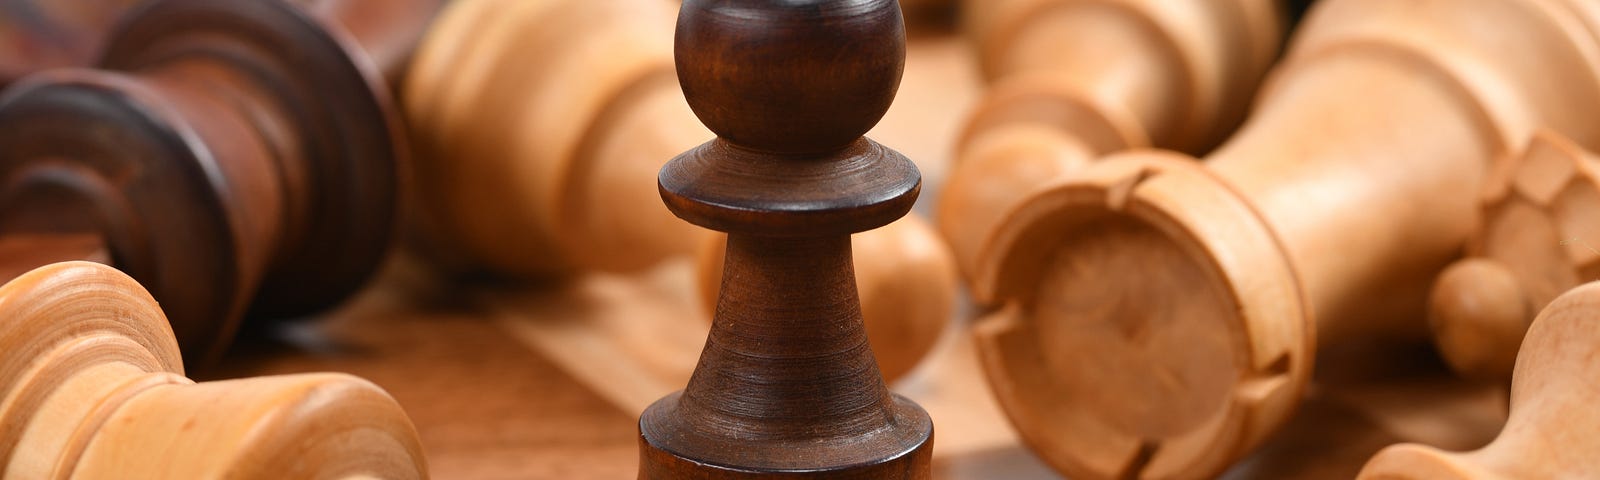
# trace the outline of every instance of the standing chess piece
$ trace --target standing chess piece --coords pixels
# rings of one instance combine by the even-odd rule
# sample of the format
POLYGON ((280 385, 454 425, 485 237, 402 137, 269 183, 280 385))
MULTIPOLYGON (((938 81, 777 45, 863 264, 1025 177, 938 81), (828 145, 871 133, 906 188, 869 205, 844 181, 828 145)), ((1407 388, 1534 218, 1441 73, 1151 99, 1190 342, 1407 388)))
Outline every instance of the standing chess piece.
POLYGON ((362 379, 342 374, 303 374, 196 383, 184 377, 177 342, 156 301, 131 278, 105 265, 72 261, 38 268, 0 286, 0 479, 80 478, 85 479, 140 478, 230 479, 349 478, 425 479, 427 471, 418 435, 398 403, 382 389, 362 379))
POLYGON ((1559 296, 1544 309, 1528 329, 1516 359, 1511 387, 1510 415, 1500 436, 1483 448, 1473 452, 1449 453, 1418 444, 1400 444, 1382 450, 1364 466, 1358 478, 1364 480, 1466 480, 1592 478, 1600 471, 1600 437, 1600 413, 1594 409, 1594 400, 1600 397, 1600 364, 1594 361, 1600 353, 1600 283, 1588 283, 1559 296))
POLYGON ((891 102, 903 71, 905 36, 899 5, 893 0, 831 0, 783 1, 689 0, 683 5, 677 28, 676 55, 681 85, 692 109, 719 137, 676 158, 660 171, 659 190, 670 210, 689 222, 729 233, 727 262, 715 319, 699 364, 685 389, 650 406, 640 417, 641 478, 746 478, 758 476, 927 479, 933 434, 931 419, 918 405, 887 391, 866 340, 851 264, 850 234, 886 225, 908 212, 920 188, 920 174, 908 158, 861 136, 882 117, 891 102))
POLYGON ((1198 155, 1217 144, 1240 122, 1262 76, 1277 57, 1284 30, 1280 0, 968 0, 963 15, 990 88, 969 119, 956 148, 955 166, 941 193, 938 215, 939 229, 949 241, 964 274, 971 277, 979 251, 1005 215, 1034 190, 1105 155, 1119 151, 1156 146, 1198 155))
POLYGON ((1582 149, 1579 145, 1552 132, 1540 132, 1523 153, 1507 159, 1491 180, 1482 201, 1483 220, 1466 247, 1469 258, 1456 262, 1440 275, 1431 294, 1429 318, 1436 346, 1452 369, 1465 377, 1509 383, 1523 336, 1537 312, 1563 292, 1600 276, 1600 225, 1592 215, 1600 206, 1600 159, 1582 149))
MULTIPOLYGON (((891 383, 910 373, 935 346, 952 321, 957 299, 958 274, 948 247, 930 225, 913 213, 883 227, 852 237, 852 255, 862 311, 871 347, 884 379, 891 383)), ((708 239, 698 258, 698 280, 702 302, 708 311, 714 311, 719 297, 726 251, 726 237, 720 235, 708 239)))
POLYGON ((1478 219, 1477 198, 1494 161, 1512 152, 1538 128, 1550 128, 1589 146, 1600 145, 1600 127, 1592 119, 1600 104, 1599 16, 1576 1, 1530 0, 1324 0, 1299 28, 1290 53, 1269 78, 1247 124, 1203 162, 1176 153, 1130 152, 1098 162, 1030 196, 1005 219, 980 257, 973 287, 980 301, 1004 306, 977 326, 981 356, 997 397, 1023 438, 1050 463, 1073 478, 1189 478, 1215 475, 1259 444, 1286 420, 1307 386, 1314 352, 1321 346, 1381 336, 1423 338, 1427 291, 1438 272, 1456 258, 1478 219), (1483 36, 1483 25, 1495 25, 1496 36, 1483 36))
POLYGON ((382 80, 341 37, 307 14, 284 2, 248 0, 162 0, 141 6, 108 40, 97 69, 48 70, 17 83, 0 96, 0 238, 69 235, 101 242, 110 263, 137 279, 161 301, 189 361, 215 358, 225 349, 243 317, 278 318, 304 315, 331 306, 359 288, 383 258, 393 227, 405 145, 382 80))

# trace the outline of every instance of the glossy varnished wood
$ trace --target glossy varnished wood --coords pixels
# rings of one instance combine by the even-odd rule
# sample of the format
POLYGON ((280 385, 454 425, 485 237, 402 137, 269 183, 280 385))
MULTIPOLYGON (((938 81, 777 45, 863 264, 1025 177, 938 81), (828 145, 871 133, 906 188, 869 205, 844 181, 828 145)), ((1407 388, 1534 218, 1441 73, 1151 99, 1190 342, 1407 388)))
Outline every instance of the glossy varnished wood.
POLYGON ((1552 132, 1537 133, 1525 150, 1504 160, 1486 185, 1482 206, 1483 219, 1467 244, 1468 257, 1451 265, 1437 279, 1430 295, 1429 322, 1436 345, 1455 371, 1467 377, 1508 385, 1523 336, 1536 314, 1559 295, 1581 283, 1600 278, 1600 225, 1590 214, 1600 207, 1600 160, 1569 139, 1552 132))
POLYGON ((1351 341, 1371 342, 1383 337, 1424 338, 1424 304, 1433 277, 1458 254, 1478 219, 1476 200, 1494 161, 1512 151, 1539 127, 1552 128, 1587 146, 1600 142, 1600 132, 1586 114, 1600 104, 1594 12, 1573 2, 1327 0, 1319 3, 1299 28, 1287 57, 1275 68, 1245 125, 1203 162, 1169 152, 1134 152, 1113 156, 1033 194, 1009 214, 981 256, 974 285, 979 300, 999 306, 976 330, 997 395, 1025 439, 1057 468, 1076 478, 1193 478, 1217 473, 1269 438, 1303 397, 1316 350, 1351 341), (1502 34, 1489 41, 1478 33, 1491 22, 1502 34))
POLYGON ((169 0, 144 5, 109 36, 96 69, 49 70, 17 83, 0 100, 0 234, 72 234, 100 236, 113 264, 139 279, 161 300, 189 359, 214 358, 225 347, 246 312, 258 317, 295 316, 319 310, 347 296, 367 277, 383 255, 391 233, 406 148, 380 78, 343 37, 294 7, 281 2, 169 0))
POLYGON ((394 399, 374 384, 345 374, 304 374, 196 383, 184 377, 177 344, 155 300, 127 275, 98 263, 70 262, 43 266, 0 286, 0 458, 0 477, 11 479, 62 478, 340 478, 363 477, 418 479, 428 476, 417 432, 394 399))
POLYGON ((723 283, 710 335, 688 387, 653 404, 640 416, 640 478, 747 478, 756 476, 919 479, 928 477, 933 428, 927 413, 910 401, 888 392, 868 345, 851 263, 850 234, 882 226, 907 213, 920 188, 920 175, 906 157, 861 136, 884 115, 901 79, 905 52, 905 34, 898 4, 892 1, 747 2, 710 0, 685 2, 680 13, 675 46, 679 77, 690 106, 719 138, 675 158, 660 173, 660 192, 671 211, 688 222, 729 233, 723 283))
POLYGON ((1600 445, 1600 417, 1593 408, 1593 399, 1600 395, 1600 384, 1594 380, 1599 369, 1595 361, 1600 343, 1600 284, 1589 283, 1562 294, 1545 307, 1529 327, 1516 359, 1511 387, 1510 416, 1501 434, 1489 445, 1471 452, 1451 453, 1426 445, 1404 444, 1387 448, 1369 461, 1358 478, 1369 480, 1438 479, 1481 480, 1519 478, 1586 478, 1600 471, 1600 458, 1592 454, 1600 445))

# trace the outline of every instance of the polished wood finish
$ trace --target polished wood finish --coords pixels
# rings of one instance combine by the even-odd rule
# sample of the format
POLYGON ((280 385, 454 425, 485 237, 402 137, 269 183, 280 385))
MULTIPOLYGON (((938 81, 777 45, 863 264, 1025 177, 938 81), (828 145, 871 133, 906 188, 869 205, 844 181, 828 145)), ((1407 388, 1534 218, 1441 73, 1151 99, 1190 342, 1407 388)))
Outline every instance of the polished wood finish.
POLYGON ((990 89, 971 115, 956 145, 955 168, 943 190, 938 213, 939 230, 949 239, 965 275, 972 275, 978 254, 1003 217, 1033 191, 1105 155, 1118 151, 1155 146, 1201 155, 1222 140, 1239 123, 1262 76, 1277 57, 1285 28, 1279 0, 968 0, 963 11, 965 28, 974 43, 990 89))
POLYGON ((808 2, 688 0, 679 14, 675 49, 679 78, 690 107, 719 138, 676 157, 660 171, 660 194, 674 214, 697 225, 729 233, 724 279, 713 325, 699 364, 684 391, 672 394, 652 405, 640 417, 640 478, 748 478, 757 476, 928 479, 933 429, 930 416, 913 402, 888 392, 866 339, 851 261, 850 234, 883 226, 908 213, 920 187, 920 174, 907 158, 862 136, 886 111, 900 82, 905 56, 905 30, 898 3, 892 0, 858 1, 826 0, 808 2))
POLYGON ((274 1, 164 0, 143 7, 110 36, 97 69, 45 71, 11 87, 0 101, 0 235, 70 234, 99 236, 113 264, 141 281, 162 303, 189 360, 212 359, 221 353, 245 314, 260 318, 296 316, 326 308, 359 287, 385 253, 390 236, 406 148, 380 79, 337 35, 292 6, 274 1))
POLYGON ((137 0, 12 0, 0 4, 0 89, 29 73, 45 69, 87 65, 91 63, 105 35, 123 12, 141 2, 137 0))
POLYGON ((1516 359, 1511 387, 1511 414, 1501 435, 1484 448, 1464 453, 1449 453, 1421 444, 1405 444, 1389 447, 1371 459, 1357 478, 1371 480, 1467 480, 1555 478, 1586 478, 1600 471, 1600 457, 1593 454, 1600 446, 1600 414, 1593 409, 1593 400, 1600 397, 1600 384, 1594 381, 1600 367, 1594 360, 1600 348, 1600 283, 1589 283, 1561 295, 1545 307, 1529 327, 1516 359))
MULTIPOLYGON (((942 238, 918 214, 911 214, 886 226, 852 237, 852 254, 863 319, 872 351, 885 381, 894 383, 917 367, 951 325, 957 300, 958 281, 954 261, 942 238)), ((726 236, 709 238, 698 257, 698 283, 702 303, 708 312, 715 310, 724 276, 723 265, 726 254, 726 236)))
POLYGON ((1540 132, 1523 152, 1506 160, 1490 179, 1481 207, 1483 219, 1466 246, 1469 257, 1453 264, 1436 280, 1430 299, 1429 323, 1439 350, 1455 371, 1467 377, 1508 384, 1523 336, 1537 312, 1559 295, 1585 281, 1600 278, 1600 225, 1591 215, 1600 205, 1600 159, 1570 140, 1552 132, 1540 132))
POLYGON ((1477 219, 1476 200, 1494 160, 1511 152, 1537 128, 1550 128, 1588 146, 1600 144, 1592 113, 1600 104, 1600 44, 1592 33, 1600 22, 1594 10, 1569 1, 1451 1, 1329 0, 1319 3, 1299 28, 1287 58, 1275 69, 1245 126, 1202 164, 1177 153, 1137 152, 1114 156, 1031 196, 1004 221, 978 263, 974 285, 979 301, 1000 306, 976 331, 994 389, 1021 435, 1057 469, 1075 478, 1192 478, 1213 475, 1245 455, 1282 425, 1304 393, 1316 350, 1353 339, 1370 342, 1384 336, 1423 337, 1426 293, 1433 277, 1459 253, 1477 219), (1481 35, 1486 25, 1495 25, 1493 38, 1481 35))
POLYGON ((196 383, 184 377, 177 343, 155 300, 132 279, 110 267, 86 261, 46 265, 0 287, 0 379, 0 476, 9 479, 56 478, 372 478, 419 479, 428 476, 417 432, 393 398, 372 383, 345 374, 306 374, 196 383))
POLYGON ((713 136, 694 119, 674 76, 670 44, 674 4, 665 0, 461 0, 450 5, 420 47, 404 90, 404 106, 418 146, 417 204, 422 251, 455 270, 484 270, 512 277, 542 277, 587 270, 628 271, 645 268, 667 257, 690 254, 708 232, 673 218, 654 192, 655 173, 673 156, 713 136))

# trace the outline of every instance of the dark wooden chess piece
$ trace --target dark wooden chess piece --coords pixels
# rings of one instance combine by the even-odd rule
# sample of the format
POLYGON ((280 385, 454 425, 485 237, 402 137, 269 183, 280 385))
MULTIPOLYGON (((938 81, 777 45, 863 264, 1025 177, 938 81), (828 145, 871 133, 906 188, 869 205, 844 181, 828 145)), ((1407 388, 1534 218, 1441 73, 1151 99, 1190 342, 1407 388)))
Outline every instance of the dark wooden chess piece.
MULTIPOLYGON (((386 250, 393 228, 404 144, 382 80, 341 33, 332 32, 305 12, 280 1, 168 0, 145 5, 109 36, 97 70, 50 70, 20 81, 0 97, 0 238, 23 240, 62 236, 102 245, 110 263, 139 280, 163 305, 188 361, 215 357, 226 346, 243 317, 288 317, 320 310, 347 296, 369 276, 386 250)), ((16 271, 68 258, 19 254, 1 258, 16 271)))
POLYGON ((689 0, 680 11, 675 48, 679 78, 690 106, 718 138, 673 159, 658 176, 661 195, 672 212, 691 223, 729 233, 726 265, 714 323, 699 364, 686 389, 655 403, 640 416, 641 478, 743 478, 766 475, 841 478, 928 478, 933 423, 919 406, 887 391, 867 343, 853 274, 849 235, 888 224, 907 213, 920 189, 920 173, 907 158, 862 136, 885 113, 898 87, 905 56, 904 22, 895 0, 829 0, 781 1, 689 0))

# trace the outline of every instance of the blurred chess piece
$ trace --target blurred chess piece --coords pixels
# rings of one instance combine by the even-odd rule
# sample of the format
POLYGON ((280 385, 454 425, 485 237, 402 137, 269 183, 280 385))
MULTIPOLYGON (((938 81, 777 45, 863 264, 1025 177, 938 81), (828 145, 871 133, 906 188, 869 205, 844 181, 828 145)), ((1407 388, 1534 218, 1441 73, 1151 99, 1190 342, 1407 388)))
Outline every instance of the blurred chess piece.
MULTIPOLYGON (((133 0, 14 0, 0 3, 0 88, 32 72, 65 67, 80 67, 92 65, 103 46, 104 40, 119 20, 145 2, 133 0)), ((265 1, 286 1, 300 6, 335 25, 356 45, 362 48, 390 82, 397 83, 423 31, 444 0, 260 0, 265 1)))
POLYGON ((1453 264, 1440 275, 1431 294, 1429 319, 1437 346, 1451 368, 1466 377, 1509 383, 1523 334, 1538 311, 1562 293, 1586 281, 1600 278, 1600 222, 1592 218, 1600 208, 1600 160, 1572 141, 1551 132, 1539 132, 1524 152, 1508 158, 1491 178, 1482 201, 1483 220, 1467 245, 1468 257, 1453 264))
POLYGON ((0 3, 0 89, 31 72, 47 69, 87 65, 92 62, 105 34, 125 11, 138 4, 141 0, 13 0, 0 3))
POLYGON ((367 381, 344 374, 319 373, 196 383, 184 377, 177 343, 156 301, 130 277, 102 264, 69 261, 41 267, 0 286, 0 477, 11 479, 62 478, 99 479, 129 478, 256 479, 303 478, 426 478, 427 470, 418 435, 401 407, 385 391, 367 381))
POLYGON ((657 171, 669 158, 712 137, 696 120, 678 88, 671 52, 674 5, 665 0, 460 0, 450 5, 424 39, 404 90, 404 105, 419 152, 416 181, 424 252, 459 269, 484 269, 511 276, 536 277, 578 270, 626 271, 643 268, 672 255, 688 255, 708 232, 675 219, 662 205, 654 184, 657 171))
MULTIPOLYGON (((38 244, 39 238, 70 237, 100 246, 81 248, 82 259, 100 257, 139 280, 161 301, 189 361, 216 358, 228 344, 243 317, 278 318, 305 315, 333 305, 361 286, 383 257, 393 227, 405 145, 381 79, 342 39, 305 13, 277 0, 163 0, 144 5, 109 37, 97 68, 52 70, 29 77, 0 94, 0 244, 38 244)), ((14 256, 4 259, 16 271, 67 258, 45 251, 39 259, 14 256)))
POLYGON ((1594 408, 1594 399, 1600 398, 1600 364, 1594 361, 1600 350, 1600 283, 1585 284, 1559 296, 1542 311, 1527 330, 1516 359, 1511 388, 1511 414, 1500 436, 1479 451, 1452 453, 1416 444, 1394 445, 1378 453, 1366 464, 1358 478, 1369 480, 1453 480, 1589 478, 1600 472, 1600 434, 1600 415, 1594 408))
POLYGON ((962 12, 990 89, 969 120, 956 148, 956 163, 942 192, 937 224, 951 244, 964 274, 972 275, 979 252, 1004 215, 1036 189, 1109 153, 1153 146, 1202 155, 1235 128, 1266 69, 1276 60, 1285 27, 1279 0, 967 0, 962 12))
POLYGON ((652 404, 640 417, 640 479, 827 478, 924 479, 929 477, 933 429, 931 418, 916 403, 888 392, 868 346, 851 260, 851 234, 881 227, 908 213, 920 189, 920 173, 907 157, 861 136, 880 120, 894 98, 904 68, 906 32, 896 0, 775 0, 755 1, 689 0, 682 6, 674 49, 685 99, 718 138, 673 158, 659 174, 659 192, 671 211, 688 222, 729 233, 725 269, 715 318, 699 363, 686 388, 652 404))
POLYGON ((1052 465, 1072 478, 1195 478, 1218 474, 1282 425, 1302 396, 1318 346, 1383 337, 1424 338, 1427 292, 1434 277, 1457 256, 1478 220, 1477 198, 1494 161, 1516 150, 1538 128, 1549 128, 1589 147, 1600 145, 1600 125, 1592 120, 1600 104, 1600 12, 1571 1, 1445 1, 1323 0, 1300 26, 1287 58, 1273 71, 1245 125, 1203 163, 1177 153, 1131 152, 1100 161, 1031 195, 1006 218, 978 259, 973 284, 978 301, 1002 307, 976 327, 981 356, 998 399, 1025 441, 1052 465))
MULTIPOLYGON (((910 373, 933 348, 953 319, 958 286, 957 273, 949 249, 931 226, 914 213, 884 227, 852 237, 852 257, 867 335, 880 370, 886 381, 893 382, 910 373)), ((698 275, 702 302, 708 312, 715 312, 723 275, 723 265, 726 254, 726 235, 715 235, 706 241, 699 256, 698 275)))

